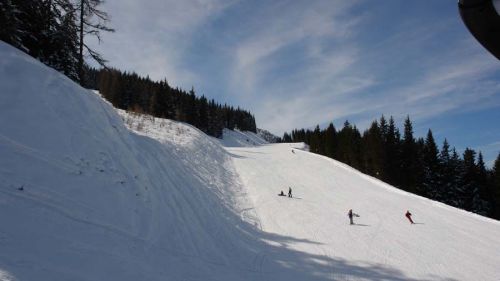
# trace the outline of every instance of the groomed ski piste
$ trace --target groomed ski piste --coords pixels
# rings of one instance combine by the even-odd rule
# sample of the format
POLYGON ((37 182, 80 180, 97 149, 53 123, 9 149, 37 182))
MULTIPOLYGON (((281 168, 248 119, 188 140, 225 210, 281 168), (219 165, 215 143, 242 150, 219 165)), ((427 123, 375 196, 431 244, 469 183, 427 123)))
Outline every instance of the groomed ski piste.
POLYGON ((333 160, 307 152, 303 144, 268 144, 253 133, 225 130, 223 141, 209 137, 190 125, 117 110, 92 91, 83 89, 62 75, 0 41, 0 280, 75 280, 79 281, 106 280, 352 280, 500 280, 500 223, 401 191, 333 160), (347 214, 349 208, 361 216, 350 226, 347 214), (416 224, 411 225, 404 216, 407 209, 411 211, 416 224), (282 189, 286 194, 290 186, 293 192, 293 198, 277 196, 282 189))

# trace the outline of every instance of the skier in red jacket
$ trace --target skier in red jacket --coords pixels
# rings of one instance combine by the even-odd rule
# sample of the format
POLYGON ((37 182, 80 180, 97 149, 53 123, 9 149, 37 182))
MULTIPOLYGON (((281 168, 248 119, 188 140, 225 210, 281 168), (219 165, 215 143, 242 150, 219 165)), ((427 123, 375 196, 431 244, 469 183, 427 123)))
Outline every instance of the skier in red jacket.
POLYGON ((412 215, 409 211, 408 209, 405 215, 412 225, 413 223, 414 225, 414 223, 411 217, 412 215))

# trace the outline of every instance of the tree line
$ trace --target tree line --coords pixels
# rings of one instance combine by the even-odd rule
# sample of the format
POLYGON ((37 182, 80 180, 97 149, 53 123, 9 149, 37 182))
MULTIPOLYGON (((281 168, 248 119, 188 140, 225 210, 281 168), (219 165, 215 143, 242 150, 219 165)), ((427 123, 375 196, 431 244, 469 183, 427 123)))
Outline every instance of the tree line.
POLYGON ((303 142, 309 145, 311 152, 327 156, 347 164, 365 173, 406 191, 426 197, 459 208, 496 219, 500 219, 500 153, 497 158, 492 169, 486 169, 482 154, 467 147, 461 156, 445 139, 439 150, 430 128, 425 138, 415 138, 413 132, 413 126, 409 116, 405 119, 403 136, 399 131, 392 116, 388 120, 383 116, 378 120, 373 121, 370 127, 361 134, 355 126, 346 121, 341 129, 337 130, 331 122, 324 130, 317 125, 314 130, 296 129, 289 133, 285 133, 281 141, 286 142, 303 142))
POLYGON ((108 14, 97 7, 102 4, 102 0, 1 0, 0 5, 0 39, 23 51, 47 65, 61 72, 76 82, 83 82, 86 68, 85 58, 90 57, 103 66, 106 62, 99 53, 89 47, 86 43, 87 36, 96 36, 100 41, 101 31, 113 32, 114 30, 106 26, 109 19, 108 14))
POLYGON ((98 53, 86 44, 88 36, 95 36, 100 41, 102 31, 113 32, 114 30, 106 25, 109 20, 108 14, 98 8, 104 1, 98 0, 1 0, 0 4, 0 39, 14 46, 67 76, 84 87, 100 90, 101 94, 117 108, 150 114, 162 118, 166 118, 186 122, 195 126, 211 136, 221 137, 223 128, 246 130, 256 132, 255 119, 251 113, 242 109, 216 103, 213 99, 209 101, 205 96, 197 97, 193 89, 188 92, 170 87, 166 81, 155 82, 132 73, 124 73, 118 70, 110 69, 105 66, 106 60, 98 53), (101 70, 90 68, 86 62, 86 58, 92 59, 102 66, 101 70))
POLYGON ((117 108, 148 114, 161 118, 165 118, 189 123, 209 135, 220 138, 224 128, 256 132, 256 125, 254 116, 248 111, 223 104, 216 103, 214 99, 209 100, 204 96, 198 97, 193 88, 188 92, 178 88, 172 88, 165 79, 159 82, 153 81, 148 77, 144 78, 134 73, 127 73, 112 69, 88 69, 88 78, 84 86, 87 88, 98 89, 101 94, 117 108))

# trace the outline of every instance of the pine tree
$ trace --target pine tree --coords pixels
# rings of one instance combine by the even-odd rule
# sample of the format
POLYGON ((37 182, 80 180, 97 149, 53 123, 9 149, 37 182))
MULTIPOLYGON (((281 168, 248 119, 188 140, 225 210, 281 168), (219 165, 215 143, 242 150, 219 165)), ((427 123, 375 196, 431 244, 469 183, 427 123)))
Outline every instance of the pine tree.
POLYGON ((79 44, 78 65, 80 81, 84 80, 84 56, 86 51, 90 56, 93 59, 102 66, 105 66, 106 61, 101 55, 87 45, 84 41, 85 36, 88 35, 96 36, 100 43, 101 39, 100 32, 103 31, 110 32, 114 32, 114 29, 107 27, 106 24, 109 20, 108 14, 98 8, 103 2, 103 0, 78 0, 79 20, 79 27, 78 31, 79 35, 79 44), (97 22, 93 21, 93 18, 97 18, 97 22))
POLYGON ((204 95, 202 96, 199 101, 198 106, 198 114, 199 122, 198 120, 199 129, 206 133, 208 133, 209 124, 208 107, 208 102, 204 95))
POLYGON ((482 215, 486 215, 490 214, 490 209, 491 209, 490 205, 488 201, 490 198, 490 192, 488 186, 488 173, 486 169, 482 154, 483 153, 479 152, 478 157, 476 168, 477 173, 476 176, 476 181, 475 179, 476 184, 473 195, 472 210, 474 212, 482 215))
POLYGON ((425 168, 426 166, 424 157, 425 153, 425 142, 423 138, 418 138, 415 143, 416 156, 415 159, 415 183, 416 189, 415 187, 416 194, 423 196, 425 196, 427 191, 424 184, 425 172, 426 172, 425 168))
POLYGON ((395 123, 392 115, 389 120, 389 124, 387 127, 385 135, 385 146, 384 177, 384 181, 385 181, 395 186, 400 186, 401 179, 400 158, 400 152, 399 148, 400 140, 400 135, 395 123))
POLYGON ((292 139, 290 135, 286 132, 285 132, 283 136, 282 140, 284 143, 288 143, 292 142, 292 139))
POLYGON ((47 17, 46 13, 47 7, 45 1, 10 0, 17 9, 18 13, 17 14, 18 22, 20 23, 19 28, 19 34, 21 43, 23 47, 23 50, 33 57, 42 61, 45 62, 44 58, 47 57, 43 54, 47 53, 44 47, 48 41, 48 36, 50 32, 47 29, 47 17))
POLYGON ((314 130, 311 136, 310 145, 310 151, 314 153, 321 154, 323 154, 324 153, 322 148, 321 139, 321 131, 319 127, 319 125, 317 125, 314 130))
POLYGON ((4 41, 18 48, 22 48, 22 42, 20 37, 22 32, 21 27, 21 23, 18 17, 19 11, 16 5, 10 0, 2 0, 0 3, 0 40, 4 41))
POLYGON ((383 165, 385 157, 385 153, 383 139, 381 131, 378 125, 377 121, 373 121, 369 129, 364 133, 363 138, 363 155, 365 172, 371 175, 380 179, 384 178, 384 169, 383 165))
POLYGON ((339 144, 340 152, 341 152, 339 156, 342 162, 347 163, 345 164, 352 165, 353 163, 353 150, 352 125, 346 120, 342 129, 339 133, 339 144))
POLYGON ((448 143, 447 139, 445 139, 439 156, 439 161, 441 180, 442 188, 441 199, 440 201, 451 205, 452 202, 455 195, 454 194, 455 186, 453 186, 455 174, 454 176, 454 163, 452 163, 452 158, 450 154, 450 147, 448 143))
POLYGON ((415 140, 413 136, 413 131, 412 124, 410 120, 409 116, 405 119, 404 130, 404 134, 402 143, 401 162, 401 168, 402 174, 401 178, 402 184, 402 188, 410 192, 416 192, 416 164, 417 154, 415 140))
POLYGON ((162 118, 164 117, 163 109, 161 99, 161 93, 158 91, 153 91, 152 95, 151 96, 149 111, 153 116, 156 116, 162 118))
POLYGON ((385 115, 382 115, 379 122, 379 127, 385 143, 385 140, 387 135, 388 129, 388 125, 386 120, 384 116, 385 115))
POLYGON ((158 90, 162 93, 161 98, 163 113, 164 118, 171 119, 173 119, 174 115, 174 111, 173 107, 174 107, 172 90, 169 85, 166 79, 164 79, 164 80, 160 82, 160 90, 158 90))
POLYGON ((452 174, 450 185, 450 192, 449 205, 460 208, 464 208, 465 204, 465 197, 466 191, 464 187, 462 181, 462 176, 464 172, 464 162, 459 156, 455 148, 453 148, 449 164, 448 166, 450 170, 451 176, 452 174))
POLYGON ((78 80, 75 74, 76 64, 76 51, 77 41, 74 9, 69 0, 44 0, 36 1, 14 0, 7 0, 0 3, 0 21, 4 21, 0 32, 6 41, 21 49, 33 57, 63 73, 74 80, 78 80), (2 28, 5 23, 6 29, 2 28))
POLYGON ((224 124, 222 115, 222 111, 221 107, 217 105, 213 99, 209 102, 208 107, 208 126, 207 130, 209 135, 219 138, 222 137, 223 133, 224 124))
POLYGON ((328 127, 326 129, 324 133, 325 154, 327 156, 331 158, 334 158, 336 148, 337 144, 337 133, 333 123, 330 123, 328 127))
POLYGON ((461 178, 461 184, 463 188, 463 192, 462 194, 463 200, 463 204, 462 208, 469 211, 473 211, 473 201, 477 200, 477 196, 479 196, 479 191, 477 185, 477 168, 475 162, 475 158, 476 152, 470 148, 466 148, 463 155, 463 170, 461 178))
POLYGON ((67 4, 67 12, 61 16, 61 23, 55 25, 55 29, 52 38, 52 43, 54 50, 51 57, 49 59, 49 65, 60 71, 70 78, 75 81, 79 81, 80 78, 78 74, 78 48, 77 27, 75 21, 76 19, 74 11, 69 8, 69 4, 67 4))
POLYGON ((110 77, 109 85, 109 89, 106 93, 102 93, 105 95, 106 99, 110 101, 116 107, 121 109, 130 110, 132 109, 132 106, 131 106, 125 102, 124 94, 123 96, 121 86, 123 82, 122 76, 118 71, 112 70, 113 71, 109 71, 110 77))
POLYGON ((494 163, 493 169, 492 172, 492 198, 493 204, 492 217, 496 219, 500 220, 500 153, 499 153, 494 163))
POLYGON ((359 169, 361 161, 361 135, 355 126, 353 126, 346 120, 342 129, 338 134, 339 154, 339 160, 351 166, 359 169))
POLYGON ((424 193, 426 197, 437 200, 441 200, 441 191, 439 169, 438 152, 437 146, 434 140, 433 135, 431 130, 429 129, 425 142, 423 158, 424 162, 424 174, 423 183, 424 193))

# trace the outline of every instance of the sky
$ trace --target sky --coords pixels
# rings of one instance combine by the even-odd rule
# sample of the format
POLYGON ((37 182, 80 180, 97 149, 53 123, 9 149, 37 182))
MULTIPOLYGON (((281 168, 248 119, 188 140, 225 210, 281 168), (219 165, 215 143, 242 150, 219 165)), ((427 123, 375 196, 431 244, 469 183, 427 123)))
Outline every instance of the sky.
POLYGON ((91 44, 108 60, 110 66, 140 74, 158 80, 166 78, 171 86, 187 89, 194 87, 197 94, 249 110, 256 118, 257 126, 279 136, 296 128, 312 128, 319 124, 322 128, 332 122, 339 130, 347 119, 362 131, 383 114, 387 117, 393 116, 400 129, 407 114, 413 122, 416 137, 424 137, 430 127, 440 147, 445 138, 460 151, 470 147, 482 152, 486 162, 490 167, 500 151, 500 62, 490 54, 474 39, 460 19, 456 0, 383 1, 363 0, 274 1, 252 0, 107 0, 102 7, 111 17, 110 25, 117 32, 104 34, 100 43, 90 40, 91 44))

